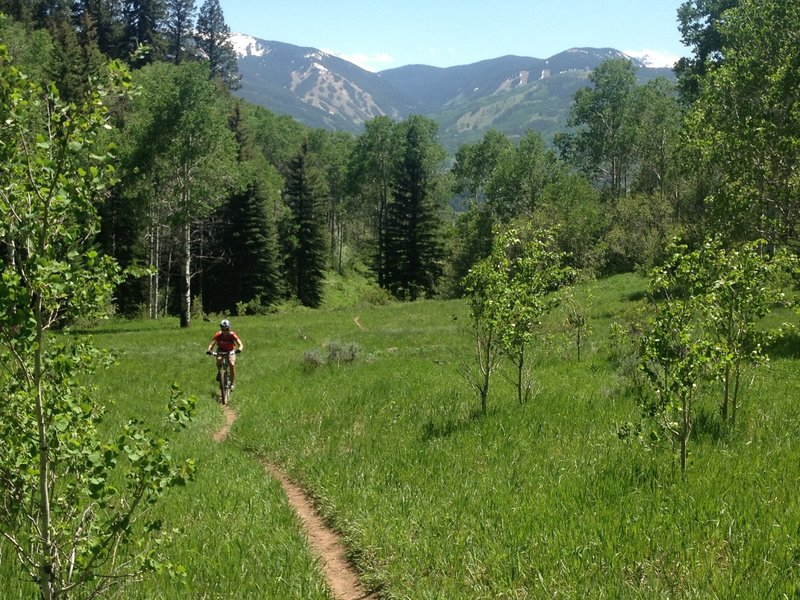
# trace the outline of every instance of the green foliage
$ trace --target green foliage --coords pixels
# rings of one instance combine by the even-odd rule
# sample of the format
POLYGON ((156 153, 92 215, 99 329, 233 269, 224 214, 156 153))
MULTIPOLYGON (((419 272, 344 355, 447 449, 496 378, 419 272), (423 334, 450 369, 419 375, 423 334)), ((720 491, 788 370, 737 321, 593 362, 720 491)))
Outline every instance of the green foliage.
POLYGON ((206 253, 216 258, 205 269, 203 280, 203 303, 207 310, 230 311, 234 304, 249 306, 247 314, 263 313, 283 296, 283 283, 277 231, 276 207, 280 205, 280 177, 272 166, 267 163, 255 148, 250 130, 246 127, 243 103, 236 103, 230 121, 238 146, 237 169, 241 175, 242 181, 217 210, 212 221, 209 244, 206 253))
POLYGON ((327 271, 323 289, 323 299, 322 308, 329 310, 338 310, 388 304, 394 300, 387 290, 378 286, 372 273, 364 267, 356 265, 347 269, 341 274, 335 271, 327 271))
POLYGON ((559 163, 553 150, 548 147, 541 135, 531 131, 522 139, 516 147, 507 147, 502 149, 495 168, 486 186, 486 193, 491 207, 498 222, 509 223, 519 216, 531 214, 541 205, 543 192, 548 185, 556 181, 562 173, 563 165, 559 163))
POLYGON ((665 264, 655 270, 649 286, 649 293, 654 306, 654 315, 650 328, 642 338, 641 365, 652 387, 655 397, 645 401, 645 414, 656 422, 657 429, 649 432, 651 439, 658 439, 660 432, 666 434, 667 440, 679 449, 681 472, 685 476, 687 466, 688 448, 694 417, 694 403, 701 378, 709 372, 712 356, 712 348, 708 341, 698 334, 695 298, 705 284, 685 246, 672 245, 668 250, 665 264))
POLYGON ((452 297, 461 297, 465 294, 464 283, 465 279, 471 268, 479 261, 487 257, 491 252, 493 241, 493 227, 494 219, 487 203, 478 204, 474 202, 466 212, 458 214, 450 225, 447 240, 447 254, 450 258, 445 265, 444 273, 446 284, 444 295, 452 297))
MULTIPOLYGON (((147 518, 147 510, 168 488, 183 484, 194 470, 191 461, 179 466, 171 458, 164 442, 132 420, 107 442, 99 432, 103 409, 95 401, 90 384, 96 367, 108 364, 108 358, 83 339, 56 335, 49 330, 80 318, 89 319, 102 313, 122 276, 114 260, 98 255, 91 243, 99 225, 95 207, 100 196, 116 181, 111 152, 101 133, 108 123, 108 107, 127 86, 126 73, 114 64, 105 85, 92 89, 81 105, 63 103, 54 87, 41 91, 11 64, 5 47, 0 45, 0 115, 5 125, 0 176, 4 184, 0 192, 0 238, 4 241, 3 270, 0 286, 0 355, 4 367, 0 380, 2 422, 0 529, 3 547, 19 558, 19 575, 33 581, 43 599, 101 594, 156 567, 163 538, 158 522, 147 518)), ((190 404, 175 400, 172 413, 174 421, 186 422, 190 404)))
POLYGON ((282 241, 284 245, 285 265, 292 293, 302 305, 312 308, 318 308, 322 301, 322 290, 325 268, 327 264, 326 241, 324 235, 324 206, 328 192, 319 163, 318 156, 312 152, 306 142, 291 164, 287 179, 286 200, 290 212, 283 224, 282 241))
POLYGON ((575 94, 568 122, 569 127, 577 128, 576 132, 558 136, 556 142, 564 156, 584 172, 612 198, 617 198, 624 194, 626 183, 633 161, 633 141, 635 134, 635 125, 633 100, 636 81, 633 64, 628 59, 612 59, 604 62, 591 73, 590 80, 595 86, 583 88, 575 94))
POLYGON ((705 281, 705 288, 700 299, 703 325, 716 349, 715 373, 722 386, 721 414, 724 421, 734 423, 741 400, 743 382, 746 367, 762 364, 767 360, 766 349, 775 338, 776 332, 762 329, 758 324, 773 308, 784 301, 785 296, 781 289, 781 275, 789 270, 792 260, 787 254, 771 257, 765 253, 765 242, 761 240, 727 248, 718 238, 707 241, 699 251, 696 267, 705 281))
POLYGON ((679 80, 681 95, 685 101, 691 102, 696 99, 704 77, 723 62, 723 50, 726 44, 726 37, 722 28, 727 10, 740 4, 740 0, 687 0, 681 4, 678 10, 678 20, 682 43, 692 49, 692 57, 682 57, 676 65, 675 70, 679 80))
POLYGON ((605 268, 601 238, 607 228, 610 215, 601 205, 599 195, 586 178, 576 173, 568 172, 562 167, 559 176, 542 190, 540 203, 531 219, 538 227, 552 230, 559 248, 568 264, 574 268, 591 273, 602 272, 605 268))
POLYGON ((125 194, 142 204, 144 214, 138 222, 138 242, 146 249, 140 252, 154 269, 149 281, 149 300, 151 316, 159 316, 162 290, 162 272, 168 270, 161 263, 163 245, 175 250, 167 256, 179 260, 181 277, 180 313, 183 326, 191 324, 191 302, 194 295, 192 278, 197 236, 193 236, 193 227, 221 204, 227 192, 239 183, 234 136, 228 127, 227 116, 228 105, 208 76, 207 64, 187 62, 179 66, 165 63, 152 64, 136 72, 137 93, 132 99, 124 128, 120 133, 124 150, 125 194))
POLYGON ((528 348, 534 337, 534 332, 541 324, 541 318, 558 305, 559 299, 555 292, 574 278, 574 270, 564 266, 564 256, 557 248, 554 234, 548 230, 532 232, 512 230, 501 236, 499 241, 509 262, 506 266, 507 287, 499 299, 500 342, 504 352, 516 366, 517 395, 520 405, 528 399, 531 387, 530 368, 528 360, 528 348))
POLYGON ((530 369, 527 360, 529 346, 544 315, 557 305, 558 300, 553 293, 573 277, 573 270, 563 266, 564 255, 555 249, 553 233, 545 230, 533 232, 511 228, 498 236, 490 256, 478 263, 467 276, 465 286, 476 345, 479 378, 472 378, 467 371, 468 381, 473 382, 480 398, 482 414, 486 412, 490 378, 502 355, 510 358, 515 367, 518 403, 523 404, 529 397, 531 388, 530 369))
POLYGON ((443 180, 438 175, 445 157, 444 151, 437 141, 437 126, 432 120, 419 116, 412 116, 401 124, 402 138, 402 157, 396 165, 391 198, 386 208, 386 244, 385 285, 396 298, 412 300, 432 295, 437 287, 442 271, 441 213, 444 199, 440 187, 443 180))
POLYGON ((43 84, 47 81, 47 75, 52 66, 55 56, 55 47, 51 36, 44 30, 32 31, 21 23, 13 20, 0 9, 0 39, 7 48, 8 52, 13 58, 16 66, 34 81, 43 84))
POLYGON ((205 0, 200 7, 196 24, 195 40, 201 52, 208 61, 210 76, 218 79, 229 89, 236 89, 240 86, 239 79, 236 53, 230 41, 230 29, 226 23, 219 0, 205 0))
POLYGON ((800 85, 797 66, 800 52, 794 38, 800 26, 800 8, 797 3, 777 1, 764 2, 745 0, 729 10, 717 24, 725 41, 722 64, 706 75, 690 116, 689 128, 691 148, 696 152, 696 167, 704 180, 712 180, 708 206, 714 229, 733 240, 748 241, 763 238, 776 247, 798 248, 798 181, 793 159, 800 145, 800 118, 795 101, 800 85))
POLYGON ((491 255, 475 264, 466 276, 464 285, 473 334, 475 339, 474 348, 477 365, 477 373, 473 372, 472 363, 464 367, 463 374, 479 395, 481 412, 485 415, 487 407, 492 375, 497 368, 502 357, 499 335, 500 326, 499 315, 501 308, 499 303, 506 290, 508 273, 507 257, 500 250, 500 244, 496 242, 491 255))
POLYGON ((366 262, 372 266, 379 286, 386 287, 387 279, 387 227, 388 211, 400 148, 400 127, 387 116, 380 116, 366 122, 364 131, 357 139, 348 164, 348 185, 353 198, 352 212, 366 232, 365 239, 361 242, 369 253, 366 262))
POLYGON ((676 242, 669 246, 665 264, 655 270, 651 279, 650 294, 655 306, 655 314, 650 328, 642 338, 641 365, 650 380, 656 398, 646 402, 645 410, 674 441, 680 441, 681 471, 686 472, 687 446, 695 417, 693 405, 704 381, 710 378, 718 380, 722 386, 721 413, 723 424, 733 426, 741 400, 745 368, 766 361, 765 349, 774 335, 759 326, 759 322, 783 296, 778 287, 779 275, 787 270, 787 261, 781 257, 772 258, 764 254, 764 241, 727 248, 717 239, 710 239, 694 252, 676 242))
POLYGON ((581 362, 582 354, 585 349, 588 337, 591 332, 590 312, 592 307, 593 299, 589 292, 584 299, 577 298, 573 290, 567 288, 562 295, 561 301, 562 311, 562 325, 574 346, 577 361, 581 362))
POLYGON ((665 249, 670 240, 678 234, 680 227, 674 215, 674 209, 668 198, 659 194, 631 194, 617 200, 609 216, 610 225, 604 233, 599 247, 604 255, 604 268, 606 272, 623 272, 636 270, 640 272, 648 272, 665 259, 665 249))
POLYGON ((635 159, 636 163, 632 188, 640 192, 674 199, 682 191, 681 186, 682 181, 680 159, 680 154, 683 113, 676 97, 674 84, 662 78, 658 78, 636 88, 633 100, 633 109, 636 126, 634 138, 635 159))

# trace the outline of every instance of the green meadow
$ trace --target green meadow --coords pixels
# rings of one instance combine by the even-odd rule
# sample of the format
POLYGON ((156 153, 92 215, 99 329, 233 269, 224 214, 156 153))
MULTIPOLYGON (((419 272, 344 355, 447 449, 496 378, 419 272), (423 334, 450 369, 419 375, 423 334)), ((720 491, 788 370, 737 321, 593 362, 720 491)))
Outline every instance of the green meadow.
MULTIPOLYGON (((184 577, 157 575, 124 589, 123 598, 329 598, 324 579, 278 483, 265 472, 264 461, 277 464, 308 491, 329 524, 339 532, 366 586, 386 599, 661 598, 794 598, 800 596, 800 348, 796 336, 770 349, 770 364, 751 375, 735 431, 721 433, 712 397, 698 407, 685 480, 668 449, 619 438, 620 427, 639 418, 631 371, 625 372, 625 353, 611 332, 635 317, 646 285, 637 275, 623 275, 593 284, 590 295, 591 333, 579 361, 557 313, 551 315, 533 349, 534 391, 528 403, 518 404, 511 372, 495 374, 485 415, 461 371, 474 361, 466 307, 461 301, 427 301, 311 311, 291 310, 267 316, 233 317, 233 326, 245 343, 232 405, 239 415, 224 443, 211 440, 225 420, 216 398, 213 363, 204 353, 218 319, 179 329, 177 320, 108 322, 92 330, 97 344, 116 353, 118 365, 97 374, 98 400, 109 405, 106 425, 112 430, 131 416, 144 419, 154 431, 164 431, 165 407, 172 383, 198 399, 190 428, 170 437, 175 456, 196 458, 196 479, 157 505, 174 537, 167 556, 187 569, 184 577)), ((6 598, 31 597, 30 591, 3 571, 6 598)), ((785 311, 772 319, 798 321, 795 314, 785 311)))

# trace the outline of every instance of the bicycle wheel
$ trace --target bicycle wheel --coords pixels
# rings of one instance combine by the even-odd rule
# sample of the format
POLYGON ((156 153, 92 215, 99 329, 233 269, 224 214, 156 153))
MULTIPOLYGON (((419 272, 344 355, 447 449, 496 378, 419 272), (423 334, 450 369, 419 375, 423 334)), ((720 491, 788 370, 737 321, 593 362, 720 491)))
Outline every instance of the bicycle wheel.
POLYGON ((227 404, 230 392, 229 387, 229 374, 227 369, 223 369, 221 373, 220 382, 220 389, 221 393, 220 398, 222 405, 227 404))

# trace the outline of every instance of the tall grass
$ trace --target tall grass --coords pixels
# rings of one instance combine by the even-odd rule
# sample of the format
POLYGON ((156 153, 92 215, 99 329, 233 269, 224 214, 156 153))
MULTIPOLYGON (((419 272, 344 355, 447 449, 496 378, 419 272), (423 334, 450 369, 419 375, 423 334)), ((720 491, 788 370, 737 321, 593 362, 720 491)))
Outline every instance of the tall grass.
POLYGON ((618 424, 638 418, 627 380, 617 372, 609 337, 611 325, 634 314, 645 283, 633 275, 613 278, 593 286, 592 332, 580 363, 553 314, 537 344, 534 358, 535 398, 519 406, 511 381, 496 377, 485 416, 459 372, 471 349, 465 308, 459 301, 429 301, 345 310, 305 311, 233 319, 245 343, 233 405, 240 414, 227 441, 214 444, 210 436, 224 421, 215 401, 212 363, 202 354, 215 324, 180 330, 175 323, 113 323, 98 330, 96 340, 120 353, 120 365, 98 379, 102 398, 117 400, 108 418, 144 417, 158 428, 170 383, 199 396, 198 414, 190 429, 174 439, 178 455, 198 457, 198 479, 161 506, 170 527, 178 529, 171 557, 188 567, 185 582, 156 577, 129 591, 130 598, 325 598, 324 584, 278 485, 263 472, 261 458, 277 463, 310 492, 327 520, 340 532, 366 583, 387 598, 764 598, 797 597, 800 580, 800 429, 798 349, 789 343, 753 381, 735 433, 715 434, 713 402, 704 408, 706 422, 691 441, 688 480, 674 476, 670 453, 617 437, 618 424), (324 353, 331 343, 359 347, 357 360, 312 366, 303 358, 310 350, 324 353))

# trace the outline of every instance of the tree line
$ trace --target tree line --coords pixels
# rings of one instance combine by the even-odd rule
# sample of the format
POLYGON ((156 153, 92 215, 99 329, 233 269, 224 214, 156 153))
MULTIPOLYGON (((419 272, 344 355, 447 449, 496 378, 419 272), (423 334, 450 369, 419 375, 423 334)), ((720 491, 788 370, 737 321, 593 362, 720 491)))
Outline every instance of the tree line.
POLYGON ((686 2, 679 12, 681 32, 695 54, 677 64, 678 86, 662 78, 637 85, 633 63, 619 58, 602 63, 572 100, 567 130, 548 140, 532 131, 517 140, 491 130, 477 143, 461 146, 450 162, 437 139, 437 123, 418 114, 398 123, 384 116, 370 120, 359 135, 311 129, 231 96, 238 82, 228 29, 217 0, 207 0, 196 14, 193 0, 72 2, 41 0, 0 4, 14 19, 4 18, 3 30, 17 61, 43 81, 55 81, 66 100, 80 98, 103 63, 114 57, 129 61, 135 93, 113 108, 120 177, 101 202, 102 226, 96 244, 124 266, 138 264, 150 267, 147 277, 123 282, 116 297, 120 312, 156 317, 178 313, 184 326, 200 311, 259 312, 286 300, 319 307, 325 272, 365 266, 377 285, 399 299, 462 294, 464 278, 476 261, 489 255, 497 230, 523 221, 555 229, 559 246, 574 267, 602 274, 653 266, 661 260, 668 240, 677 234, 696 244, 711 230, 740 241, 764 237, 773 245, 797 246, 797 185, 790 156, 797 125, 791 102, 793 53, 769 29, 792 31, 791 9, 778 2, 768 21, 748 2, 686 2), (731 23, 719 17, 726 8, 742 16, 731 23), (759 13, 759 22, 747 21, 749 13, 759 13))

